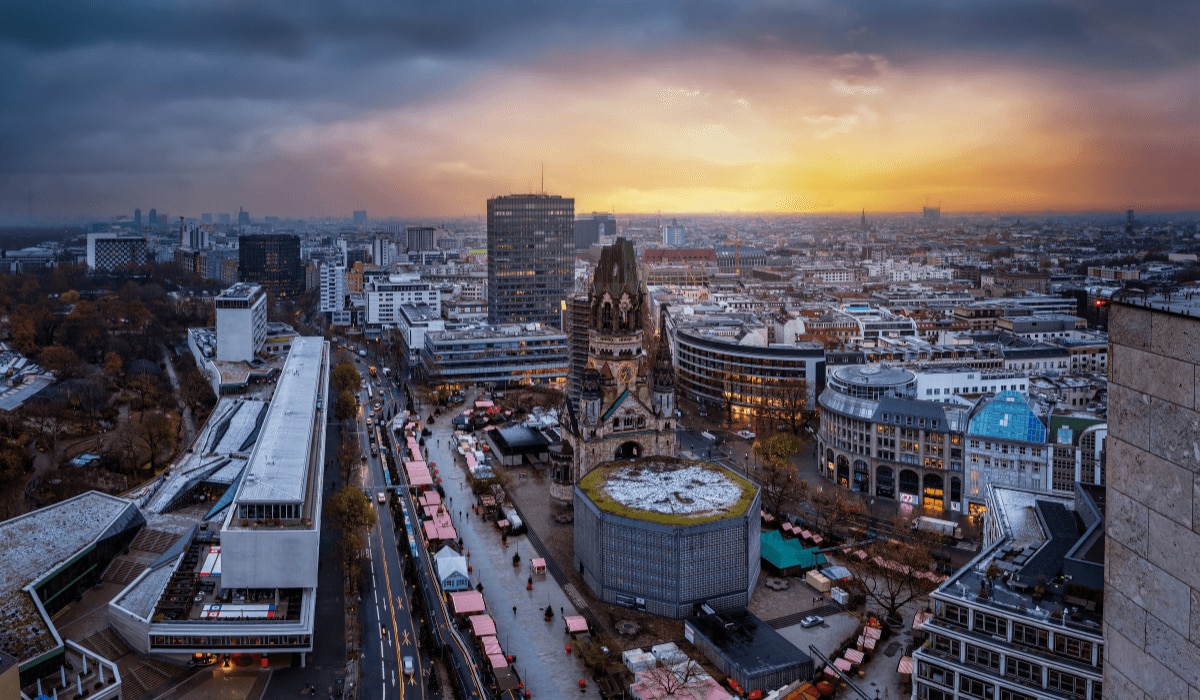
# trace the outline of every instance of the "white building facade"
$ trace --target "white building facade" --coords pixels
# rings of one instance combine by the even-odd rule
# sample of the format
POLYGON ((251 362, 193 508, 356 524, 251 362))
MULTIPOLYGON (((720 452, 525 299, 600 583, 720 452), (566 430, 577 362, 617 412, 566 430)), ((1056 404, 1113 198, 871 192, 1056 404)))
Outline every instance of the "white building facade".
POLYGON ((239 283, 222 292, 215 300, 216 314, 217 346, 216 359, 220 361, 252 361, 262 349, 266 338, 267 312, 266 292, 259 285, 239 283))

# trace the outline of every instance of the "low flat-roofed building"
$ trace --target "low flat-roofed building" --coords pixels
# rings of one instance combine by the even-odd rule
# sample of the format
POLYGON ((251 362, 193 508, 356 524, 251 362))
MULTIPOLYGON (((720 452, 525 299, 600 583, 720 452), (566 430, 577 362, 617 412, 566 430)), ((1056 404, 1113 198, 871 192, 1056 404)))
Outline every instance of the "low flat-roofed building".
POLYGON ((537 323, 493 326, 482 325, 458 330, 425 333, 425 344, 420 354, 421 370, 430 384, 445 387, 458 387, 488 382, 499 388, 525 384, 564 384, 566 379, 569 360, 566 334, 554 328, 537 323))
POLYGON ((489 430, 485 434, 501 464, 505 466, 517 467, 525 465, 526 460, 532 464, 543 463, 548 459, 550 442, 540 430, 527 427, 518 427, 505 429, 489 430))
POLYGON ((48 668, 56 671, 66 650, 52 620, 53 615, 71 602, 83 591, 100 581, 101 574, 109 562, 132 542, 146 521, 132 501, 95 491, 91 491, 0 523, 0 650, 18 659, 22 678, 29 679, 44 675, 48 668))
POLYGON ((219 531, 199 526, 183 537, 109 603, 109 620, 129 645, 138 652, 182 657, 197 652, 276 653, 301 652, 301 660, 312 647, 322 506, 321 480, 324 468, 329 347, 322 338, 299 337, 293 342, 264 416, 258 401, 228 402, 214 411, 213 432, 206 431, 198 441, 204 449, 229 450, 225 463, 205 462, 188 467, 190 481, 172 490, 180 495, 153 494, 147 505, 167 508, 201 481, 236 481, 236 491, 215 502, 206 519, 227 509, 219 531), (239 477, 233 474, 242 458, 246 464, 239 477), (241 455, 254 442, 248 458, 241 455))
POLYGON ((684 621, 684 636, 721 671, 736 681, 738 686, 748 691, 769 691, 797 680, 811 681, 815 668, 812 659, 763 621, 744 609, 715 613, 705 612, 684 621))

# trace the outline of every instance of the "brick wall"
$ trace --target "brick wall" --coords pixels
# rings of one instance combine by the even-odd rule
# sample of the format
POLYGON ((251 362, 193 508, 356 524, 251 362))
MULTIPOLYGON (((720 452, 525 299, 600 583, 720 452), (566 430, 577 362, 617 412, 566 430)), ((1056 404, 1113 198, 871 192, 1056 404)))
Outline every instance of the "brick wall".
POLYGON ((1105 698, 1200 698, 1200 376, 1200 318, 1124 304, 1114 304, 1110 314, 1109 424, 1105 596, 1105 698))

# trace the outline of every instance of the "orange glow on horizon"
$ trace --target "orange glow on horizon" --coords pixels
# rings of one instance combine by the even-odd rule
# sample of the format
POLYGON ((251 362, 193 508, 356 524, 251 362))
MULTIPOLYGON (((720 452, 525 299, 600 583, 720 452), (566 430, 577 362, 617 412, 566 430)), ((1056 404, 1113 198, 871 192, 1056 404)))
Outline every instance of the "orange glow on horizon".
POLYGON ((342 186, 373 212, 422 216, 480 215, 487 196, 537 190, 540 164, 545 163, 546 191, 576 198, 576 211, 835 213, 918 211, 924 201, 940 202, 946 210, 1003 212, 1150 209, 1200 209, 1200 140, 1185 104, 1195 93, 1194 74, 1184 70, 1149 83, 1122 82, 980 64, 953 57, 897 68, 878 56, 806 57, 767 61, 737 52, 684 56, 628 55, 618 60, 573 55, 524 71, 501 71, 437 99, 325 128, 303 128, 276 136, 280 157, 345 174, 342 186))

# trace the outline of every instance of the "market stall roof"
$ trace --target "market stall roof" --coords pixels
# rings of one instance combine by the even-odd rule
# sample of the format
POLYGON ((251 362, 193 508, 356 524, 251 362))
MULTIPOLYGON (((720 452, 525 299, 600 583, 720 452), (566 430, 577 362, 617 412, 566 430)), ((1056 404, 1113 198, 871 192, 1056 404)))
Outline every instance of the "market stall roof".
POLYGON ((483 594, 477 591, 462 591, 450 593, 451 603, 455 615, 469 615, 482 613, 486 610, 483 594))
POLYGON ((481 637, 496 634, 496 625, 494 619, 488 614, 473 615, 469 619, 474 636, 481 637))
POLYGON ((503 654, 500 644, 495 636, 484 636, 479 638, 480 643, 484 651, 485 655, 498 654, 503 654))
POLYGON ((586 618, 582 616, 574 615, 576 616, 565 616, 565 622, 566 628, 569 633, 586 633, 588 630, 588 624, 586 618))
POLYGON ((507 660, 503 654, 489 654, 487 657, 490 664, 493 669, 504 668, 508 666, 507 660))

